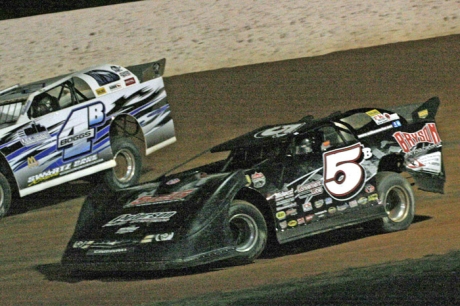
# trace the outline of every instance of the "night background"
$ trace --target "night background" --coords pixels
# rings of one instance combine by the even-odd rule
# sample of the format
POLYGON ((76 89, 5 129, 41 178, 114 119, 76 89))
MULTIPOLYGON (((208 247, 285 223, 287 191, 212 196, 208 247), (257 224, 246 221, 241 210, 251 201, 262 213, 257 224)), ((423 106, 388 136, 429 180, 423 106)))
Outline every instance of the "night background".
POLYGON ((72 10, 109 5, 132 2, 136 0, 80 0, 76 1, 42 0, 0 0, 0 20, 18 18, 31 16, 50 13, 54 13, 72 10))

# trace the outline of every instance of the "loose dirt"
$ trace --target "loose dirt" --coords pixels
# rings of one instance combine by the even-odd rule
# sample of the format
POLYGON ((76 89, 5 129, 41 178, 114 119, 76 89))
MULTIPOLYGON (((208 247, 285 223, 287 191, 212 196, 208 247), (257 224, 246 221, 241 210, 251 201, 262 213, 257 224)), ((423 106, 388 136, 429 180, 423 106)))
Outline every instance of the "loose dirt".
POLYGON ((444 288, 445 297, 454 299, 459 292, 454 284, 458 284, 458 260, 450 261, 446 269, 429 259, 446 260, 460 248, 459 177, 459 139, 458 112, 460 69, 460 35, 336 53, 314 58, 307 58, 169 77, 165 81, 177 128, 177 143, 147 158, 143 180, 149 180, 174 165, 209 147, 263 125, 294 121, 308 114, 320 117, 334 111, 367 106, 384 107, 425 101, 433 96, 440 96, 441 104, 437 117, 438 129, 442 137, 447 179, 444 195, 416 191, 416 220, 407 231, 381 235, 370 235, 358 228, 340 230, 272 248, 253 264, 234 267, 216 266, 172 272, 154 273, 103 274, 87 276, 67 275, 59 265, 61 255, 70 237, 85 195, 92 190, 91 184, 75 182, 18 200, 14 214, 0 220, 1 239, 0 258, 1 305, 35 304, 44 305, 135 305, 177 300, 203 303, 203 296, 216 304, 234 303, 239 300, 245 304, 263 304, 268 300, 286 303, 306 294, 305 302, 327 305, 341 300, 353 304, 376 302, 381 304, 407 302, 410 296, 422 297, 418 301, 433 301, 440 296, 427 294, 444 288), (315 290, 305 290, 289 291, 294 285, 315 284, 315 290), (410 286, 419 281, 420 286, 410 286), (421 263, 423 268, 415 268, 421 263))

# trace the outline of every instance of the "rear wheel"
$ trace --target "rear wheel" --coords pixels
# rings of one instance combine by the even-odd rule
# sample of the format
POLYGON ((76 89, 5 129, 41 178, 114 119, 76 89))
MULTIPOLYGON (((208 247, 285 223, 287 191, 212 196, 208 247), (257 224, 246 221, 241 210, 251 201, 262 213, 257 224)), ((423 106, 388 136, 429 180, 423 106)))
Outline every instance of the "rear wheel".
POLYGON ((253 205, 245 201, 239 200, 235 200, 231 205, 229 211, 229 224, 233 239, 238 255, 229 261, 233 264, 244 264, 252 262, 255 259, 261 254, 265 247, 267 242, 267 226, 264 218, 261 212, 253 205))
POLYGON ((384 206, 387 214, 385 217, 380 220, 380 227, 382 232, 393 232, 407 229, 412 222, 415 214, 415 200, 412 189, 408 181, 398 174, 393 172, 383 172, 377 175, 377 189, 379 194, 379 198, 384 206))
POLYGON ((133 142, 131 139, 124 137, 117 137, 113 139, 112 146, 113 155, 117 165, 113 168, 107 171, 104 176, 105 183, 113 190, 129 187, 135 185, 139 181, 142 165, 142 158, 137 146, 133 142))
POLYGON ((12 193, 10 185, 8 181, 5 176, 1 173, 0 174, 0 218, 5 216, 8 212, 10 208, 12 200, 12 193))

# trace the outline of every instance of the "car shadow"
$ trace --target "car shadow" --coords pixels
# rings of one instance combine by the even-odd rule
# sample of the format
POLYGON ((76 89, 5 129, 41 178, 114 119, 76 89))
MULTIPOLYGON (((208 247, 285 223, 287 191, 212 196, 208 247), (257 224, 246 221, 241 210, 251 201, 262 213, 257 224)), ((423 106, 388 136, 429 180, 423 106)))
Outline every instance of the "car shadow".
POLYGON ((155 271, 127 271, 105 272, 81 272, 69 271, 59 263, 55 263, 35 266, 35 270, 42 274, 49 281, 53 281, 71 283, 76 283, 84 281, 98 280, 104 282, 116 282, 129 281, 150 280, 177 277, 184 276, 188 276, 196 274, 201 274, 221 270, 230 266, 227 264, 218 262, 206 265, 175 270, 155 271))
MULTIPOLYGON (((259 258, 264 259, 270 259, 307 252, 359 240, 372 236, 380 235, 381 233, 361 225, 356 225, 323 233, 297 240, 284 244, 273 244, 269 245, 259 258)), ((425 221, 431 219, 431 216, 415 215, 412 224, 425 221)))
POLYGON ((79 180, 67 183, 38 192, 21 198, 18 195, 13 198, 11 207, 7 217, 25 213, 51 206, 70 200, 86 196, 97 186, 89 181, 79 180))
MULTIPOLYGON (((91 280, 95 280, 109 282, 148 280, 177 277, 181 276, 208 273, 233 267, 229 262, 223 261, 195 267, 173 270, 157 271, 125 272, 72 272, 67 270, 59 263, 55 263, 35 266, 35 269, 44 276, 47 280, 60 282, 75 283, 91 280)), ((287 243, 282 245, 275 243, 270 244, 258 259, 272 259, 311 251, 359 240, 368 237, 378 235, 375 231, 366 230, 363 226, 357 225, 324 233, 287 243)), ((432 218, 429 216, 417 215, 414 218, 413 223, 423 222, 432 218)))

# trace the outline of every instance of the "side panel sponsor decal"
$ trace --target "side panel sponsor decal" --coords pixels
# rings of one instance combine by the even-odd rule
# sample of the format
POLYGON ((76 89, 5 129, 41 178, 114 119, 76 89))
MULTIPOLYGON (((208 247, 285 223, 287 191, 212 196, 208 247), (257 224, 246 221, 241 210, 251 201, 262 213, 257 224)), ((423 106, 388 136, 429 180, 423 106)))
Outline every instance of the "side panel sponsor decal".
POLYGON ((427 123, 423 128, 418 131, 412 133, 402 132, 397 132, 393 134, 393 136, 400 146, 404 153, 408 153, 419 144, 426 143, 436 145, 441 145, 441 139, 436 127, 435 123, 427 123))

